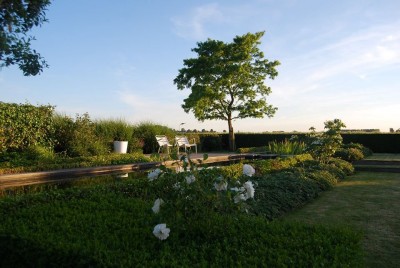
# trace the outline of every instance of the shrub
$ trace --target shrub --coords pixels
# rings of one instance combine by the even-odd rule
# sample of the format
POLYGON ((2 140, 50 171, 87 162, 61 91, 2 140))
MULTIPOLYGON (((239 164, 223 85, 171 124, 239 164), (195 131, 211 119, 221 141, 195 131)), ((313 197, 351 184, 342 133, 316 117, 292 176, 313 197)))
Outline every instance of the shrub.
POLYGON ((54 130, 53 138, 55 142, 54 149, 55 153, 67 153, 69 150, 69 145, 71 141, 73 138, 74 120, 70 117, 65 115, 59 114, 55 114, 53 117, 53 123, 55 131, 54 130))
POLYGON ((352 162, 363 159, 364 157, 362 151, 356 148, 341 148, 337 150, 333 156, 349 162, 352 162))
POLYGON ((345 124, 339 119, 335 119, 333 120, 324 122, 325 127, 326 131, 322 133, 317 133, 314 127, 310 128, 311 132, 308 136, 306 140, 307 147, 306 150, 308 152, 317 160, 321 162, 325 163, 334 155, 335 151, 341 147, 343 139, 339 132, 341 128, 345 127, 345 124))
POLYGON ((172 129, 166 126, 161 125, 150 122, 142 122, 135 126, 133 132, 133 136, 143 142, 143 153, 147 154, 157 152, 158 148, 158 144, 155 138, 156 135, 166 135, 171 143, 173 144, 176 132, 172 129))
POLYGON ((344 160, 336 158, 332 158, 328 161, 328 165, 329 164, 333 165, 337 167, 344 172, 347 176, 354 174, 354 168, 352 164, 344 160))
POLYGON ((361 151, 364 157, 366 157, 372 155, 372 150, 371 150, 363 145, 359 143, 347 143, 349 144, 344 144, 343 143, 342 148, 347 149, 353 148, 357 149, 361 151))
POLYGON ((56 146, 56 152, 64 152, 68 155, 73 157, 82 156, 87 156, 100 155, 108 153, 109 149, 106 143, 101 140, 96 134, 96 129, 94 124, 87 113, 81 115, 77 114, 75 120, 67 116, 58 115, 54 118, 56 146))
POLYGON ((24 104, 4 103, 0 101, 0 151, 22 151, 30 146, 41 145, 39 146, 49 147, 53 146, 53 140, 51 139, 53 131, 52 117, 53 115, 54 107, 47 105, 35 106, 28 103, 24 104))
POLYGON ((54 152, 51 149, 38 145, 34 146, 31 146, 26 150, 25 154, 28 160, 45 161, 50 161, 54 160, 55 156, 54 152))
POLYGON ((335 185, 336 185, 338 180, 337 177, 327 170, 316 170, 312 171, 308 171, 305 176, 317 182, 318 185, 321 190, 326 190, 330 189, 335 185))
POLYGON ((305 169, 305 170, 309 172, 325 170, 332 174, 336 179, 341 180, 345 178, 347 174, 340 168, 334 164, 332 163, 327 163, 325 164, 315 160, 307 160, 297 165, 297 167, 300 167, 305 169))
POLYGON ((230 179, 237 180, 243 173, 243 163, 239 163, 235 164, 232 164, 228 166, 224 166, 220 168, 222 176, 230 179))
POLYGON ((291 157, 262 160, 254 162, 254 165, 257 171, 257 173, 263 175, 271 172, 275 172, 295 166, 305 161, 311 160, 313 159, 311 155, 309 154, 301 154, 303 155, 298 155, 291 157))
POLYGON ((303 205, 309 200, 314 199, 320 191, 318 184, 313 180, 300 175, 300 173, 286 172, 281 172, 261 176, 263 177, 255 177, 254 179, 256 183, 256 189, 254 201, 250 204, 252 207, 251 212, 257 215, 262 215, 271 220, 281 216, 287 212, 303 205))

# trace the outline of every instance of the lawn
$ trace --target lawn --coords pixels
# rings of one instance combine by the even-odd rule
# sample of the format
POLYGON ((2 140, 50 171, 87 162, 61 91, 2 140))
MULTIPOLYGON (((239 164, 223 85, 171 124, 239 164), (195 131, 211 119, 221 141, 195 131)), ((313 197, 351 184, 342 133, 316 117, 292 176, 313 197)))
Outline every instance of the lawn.
POLYGON ((365 158, 365 160, 371 160, 388 161, 400 161, 400 154, 390 154, 378 153, 374 153, 374 154, 365 158))
MULTIPOLYGON (((395 173, 359 172, 338 184, 333 190, 322 193, 320 197, 313 202, 283 218, 283 222, 290 222, 297 221, 315 224, 322 224, 340 226, 349 226, 363 231, 364 235, 363 242, 363 246, 365 250, 365 263, 367 267, 398 267, 400 259, 400 173, 395 173)), ((393 160, 393 155, 387 157, 393 160)))

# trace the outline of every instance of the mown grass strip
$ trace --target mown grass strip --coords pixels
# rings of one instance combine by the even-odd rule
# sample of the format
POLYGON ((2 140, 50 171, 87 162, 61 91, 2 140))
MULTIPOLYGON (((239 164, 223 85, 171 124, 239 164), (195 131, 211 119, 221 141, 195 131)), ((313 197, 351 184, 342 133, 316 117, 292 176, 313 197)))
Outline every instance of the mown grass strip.
POLYGON ((396 173, 382 173, 360 172, 355 175, 347 178, 346 180, 341 182, 331 191, 325 192, 316 200, 303 208, 288 215, 282 220, 285 222, 301 222, 317 224, 326 224, 332 226, 348 226, 362 230, 364 233, 363 246, 366 252, 365 256, 365 260, 367 267, 398 267, 400 260, 400 174, 396 173))

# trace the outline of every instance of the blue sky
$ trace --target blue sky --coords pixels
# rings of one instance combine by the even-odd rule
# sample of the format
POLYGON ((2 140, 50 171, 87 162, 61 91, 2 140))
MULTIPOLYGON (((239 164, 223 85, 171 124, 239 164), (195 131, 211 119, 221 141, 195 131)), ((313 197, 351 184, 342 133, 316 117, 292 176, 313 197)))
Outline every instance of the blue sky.
POLYGON ((32 43, 33 48, 42 54, 51 66, 37 77, 24 77, 17 67, 1 68, 0 73, 0 101, 8 102, 56 105, 56 111, 73 116, 88 112, 92 119, 122 118, 132 123, 151 121, 177 129, 184 122, 184 128, 227 130, 227 123, 223 121, 211 121, 199 122, 190 114, 186 114, 180 106, 189 94, 189 90, 179 91, 173 83, 179 69, 183 67, 183 60, 195 56, 191 51, 199 41, 204 41, 208 38, 231 42, 234 37, 249 32, 266 31, 260 47, 268 59, 281 61, 275 81, 266 80, 266 84, 272 87, 272 93, 267 100, 279 109, 273 118, 236 120, 233 128, 239 132, 288 131, 307 131, 311 125, 322 131, 324 121, 339 118, 351 129, 365 129, 378 128, 386 132, 391 128, 400 129, 400 0, 339 0, 333 1, 311 0, 225 0, 221 1, 145 0, 132 1, 128 0, 111 1, 99 0, 53 1, 47 12, 49 22, 31 32, 38 39, 32 43))

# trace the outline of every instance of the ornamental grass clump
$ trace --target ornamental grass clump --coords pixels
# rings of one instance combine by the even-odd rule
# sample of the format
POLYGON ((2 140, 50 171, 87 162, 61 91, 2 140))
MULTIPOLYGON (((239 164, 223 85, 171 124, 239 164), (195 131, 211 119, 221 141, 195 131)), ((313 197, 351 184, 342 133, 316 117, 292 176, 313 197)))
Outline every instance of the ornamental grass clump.
POLYGON ((301 154, 305 152, 306 146, 304 142, 302 141, 285 139, 285 140, 280 142, 276 141, 269 142, 267 148, 267 149, 270 153, 282 155, 296 155, 301 154))

